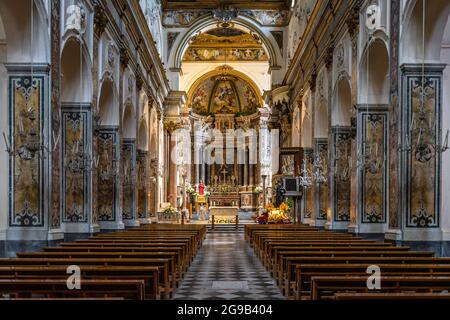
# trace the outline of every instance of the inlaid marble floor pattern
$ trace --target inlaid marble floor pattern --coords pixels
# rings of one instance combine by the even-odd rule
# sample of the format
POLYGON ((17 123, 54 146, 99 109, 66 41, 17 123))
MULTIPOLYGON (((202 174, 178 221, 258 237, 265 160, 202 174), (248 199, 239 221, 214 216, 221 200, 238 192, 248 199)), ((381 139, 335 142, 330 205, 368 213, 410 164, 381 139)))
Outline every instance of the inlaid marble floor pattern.
POLYGON ((202 248, 199 251, 174 296, 174 300, 280 300, 285 299, 269 274, 255 255, 253 251, 244 240, 244 233, 208 233, 202 248))

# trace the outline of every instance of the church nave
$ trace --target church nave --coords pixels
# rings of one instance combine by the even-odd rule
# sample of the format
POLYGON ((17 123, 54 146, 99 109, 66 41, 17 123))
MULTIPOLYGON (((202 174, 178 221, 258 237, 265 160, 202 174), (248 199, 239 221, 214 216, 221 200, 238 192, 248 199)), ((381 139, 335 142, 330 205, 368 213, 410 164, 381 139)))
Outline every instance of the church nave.
POLYGON ((253 251, 245 241, 243 233, 215 231, 217 232, 208 232, 202 246, 181 283, 179 288, 175 291, 174 300, 275 300, 284 299, 284 297, 272 278, 255 255, 253 251))

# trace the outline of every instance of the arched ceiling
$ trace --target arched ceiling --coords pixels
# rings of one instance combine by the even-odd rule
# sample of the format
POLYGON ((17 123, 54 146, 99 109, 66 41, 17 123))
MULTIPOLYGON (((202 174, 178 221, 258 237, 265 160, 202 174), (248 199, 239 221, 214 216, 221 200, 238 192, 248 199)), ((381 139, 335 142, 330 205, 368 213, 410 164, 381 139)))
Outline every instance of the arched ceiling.
POLYGON ((244 75, 236 71, 231 69, 227 66, 223 66, 207 74, 196 82, 189 91, 188 98, 188 105, 194 113, 202 115, 219 114, 236 114, 247 115, 255 113, 262 105, 262 100, 259 91, 254 83, 244 75))
POLYGON ((180 0, 163 0, 162 5, 164 9, 216 9, 222 6, 229 6, 234 8, 249 9, 286 9, 290 7, 291 0, 254 0, 252 1, 244 0, 180 0))

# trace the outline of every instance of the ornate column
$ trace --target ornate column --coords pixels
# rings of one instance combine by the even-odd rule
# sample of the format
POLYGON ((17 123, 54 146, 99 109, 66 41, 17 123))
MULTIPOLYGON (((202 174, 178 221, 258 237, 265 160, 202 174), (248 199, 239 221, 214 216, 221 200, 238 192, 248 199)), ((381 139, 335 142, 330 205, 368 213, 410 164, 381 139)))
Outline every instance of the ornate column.
MULTIPOLYGON (((334 158, 335 142, 334 134, 332 129, 332 112, 328 112, 328 142, 327 140, 328 147, 327 158, 329 170, 328 171, 328 200, 327 221, 325 225, 325 229, 334 229, 334 216, 333 212, 334 202, 334 191, 335 187, 334 183, 335 173, 335 162, 334 158)), ((331 38, 329 46, 327 49, 324 59, 326 70, 326 75, 328 78, 328 95, 327 99, 330 107, 332 105, 333 97, 333 61, 335 46, 334 41, 330 35, 331 38)))
POLYGON ((61 4, 59 0, 52 0, 51 3, 51 76, 51 102, 50 100, 51 117, 50 121, 51 125, 51 131, 53 150, 50 161, 51 165, 50 202, 48 221, 49 228, 48 235, 48 240, 56 240, 65 238, 61 228, 61 186, 60 182, 61 176, 61 139, 55 139, 52 137, 61 137, 61 107, 60 103, 61 49, 61 20, 61 4))
MULTIPOLYGON (((107 18, 101 3, 100 1, 96 0, 94 3, 94 21, 93 58, 93 65, 92 72, 93 86, 92 125, 93 134, 92 139, 92 157, 94 158, 99 157, 98 146, 98 123, 100 118, 99 109, 97 104, 99 92, 99 47, 100 39, 107 26, 107 18)), ((92 224, 99 227, 98 194, 98 168, 94 165, 92 168, 92 175, 91 173, 92 181, 92 191, 90 195, 92 204, 92 224)), ((113 197, 117 196, 113 192, 113 197)))
POLYGON ((386 234, 386 239, 399 240, 402 238, 402 217, 400 203, 400 194, 401 190, 400 179, 400 161, 401 157, 400 144, 401 138, 399 132, 401 127, 400 116, 400 96, 399 56, 401 0, 391 0, 390 15, 390 99, 389 126, 389 187, 388 230, 386 234))
POLYGON ((151 222, 148 213, 148 202, 149 186, 147 165, 148 161, 148 152, 143 150, 138 150, 137 155, 137 209, 137 216, 141 224, 147 224, 151 222))
MULTIPOLYGON (((357 166, 359 145, 357 140, 361 138, 357 135, 355 136, 351 135, 351 166, 349 166, 350 174, 350 204, 349 208, 350 212, 350 223, 347 229, 351 232, 358 232, 359 211, 358 200, 360 190, 358 187, 358 171, 357 166)), ((358 88, 358 72, 359 68, 358 61, 358 44, 359 28, 360 4, 357 4, 352 10, 346 22, 350 36, 352 45, 351 60, 352 67, 351 84, 351 101, 352 105, 348 106, 353 110, 353 106, 357 106, 358 88)), ((360 124, 359 119, 353 116, 351 120, 352 127, 357 128, 360 124)))
POLYGON ((164 123, 164 126, 167 133, 168 143, 169 146, 168 159, 165 160, 168 166, 168 190, 167 199, 175 208, 177 205, 176 201, 177 199, 177 185, 178 181, 177 176, 177 168, 176 159, 172 159, 172 155, 176 153, 176 142, 172 135, 175 130, 179 128, 180 124, 179 122, 177 123, 172 120, 164 123))
MULTIPOLYGON (((119 131, 118 150, 119 154, 117 159, 119 168, 117 182, 119 202, 118 207, 118 214, 120 217, 120 222, 123 222, 124 198, 123 194, 124 192, 123 184, 124 182, 124 154, 123 133, 124 129, 121 123, 119 126, 119 131)), ((128 66, 129 60, 129 56, 128 51, 123 43, 121 43, 119 48, 120 52, 120 61, 119 78, 122 84, 125 70, 128 66)), ((119 119, 123 119, 124 107, 123 102, 124 90, 123 85, 120 85, 119 88, 118 98, 119 104, 119 119)))

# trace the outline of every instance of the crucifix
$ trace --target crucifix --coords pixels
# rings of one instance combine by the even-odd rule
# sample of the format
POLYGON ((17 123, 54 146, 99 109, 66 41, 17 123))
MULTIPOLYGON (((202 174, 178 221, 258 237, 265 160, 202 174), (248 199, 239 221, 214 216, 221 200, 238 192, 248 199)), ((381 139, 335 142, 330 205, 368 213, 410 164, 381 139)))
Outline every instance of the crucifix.
POLYGON ((223 170, 222 169, 221 174, 223 174, 223 183, 226 183, 226 175, 228 172, 226 166, 225 166, 223 170))

